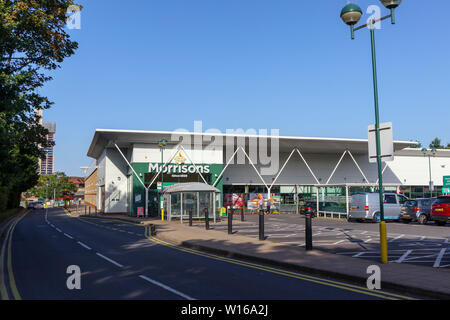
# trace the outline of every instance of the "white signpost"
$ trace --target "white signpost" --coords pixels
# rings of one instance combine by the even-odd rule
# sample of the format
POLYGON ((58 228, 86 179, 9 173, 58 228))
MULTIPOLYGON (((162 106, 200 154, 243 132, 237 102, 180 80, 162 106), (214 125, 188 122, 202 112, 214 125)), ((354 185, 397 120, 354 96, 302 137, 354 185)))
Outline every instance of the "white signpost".
MULTIPOLYGON (((394 160, 393 132, 392 122, 385 123, 380 123, 380 140, 381 160, 385 162, 394 160)), ((375 125, 370 125, 368 128, 369 157, 369 163, 376 163, 377 161, 376 133, 375 125)))

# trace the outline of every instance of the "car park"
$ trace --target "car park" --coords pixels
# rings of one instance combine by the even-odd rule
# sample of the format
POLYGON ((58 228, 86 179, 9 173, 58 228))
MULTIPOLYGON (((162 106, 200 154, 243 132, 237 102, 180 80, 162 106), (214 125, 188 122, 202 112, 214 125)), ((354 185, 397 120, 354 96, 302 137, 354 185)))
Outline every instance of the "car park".
POLYGON ((433 202, 431 212, 431 220, 435 221, 436 224, 440 226, 444 226, 447 222, 450 222, 450 196, 440 196, 433 202))
POLYGON ((420 224, 425 224, 430 220, 431 208, 432 204, 437 198, 418 198, 420 199, 409 200, 405 202, 401 208, 400 220, 405 223, 415 222, 416 220, 420 224))
MULTIPOLYGON (((379 222, 381 217, 379 201, 379 193, 367 192, 363 193, 352 194, 349 213, 347 218, 349 222, 355 221, 366 221, 379 222)), ((385 220, 400 220, 401 208, 405 202, 409 200, 408 198, 403 195, 394 193, 384 193, 383 196, 384 216, 385 220)))

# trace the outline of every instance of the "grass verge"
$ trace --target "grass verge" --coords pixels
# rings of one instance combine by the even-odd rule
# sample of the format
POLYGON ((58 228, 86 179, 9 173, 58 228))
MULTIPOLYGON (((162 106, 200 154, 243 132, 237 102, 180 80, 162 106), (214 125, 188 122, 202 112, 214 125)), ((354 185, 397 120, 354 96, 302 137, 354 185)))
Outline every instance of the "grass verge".
POLYGON ((19 211, 23 209, 20 206, 19 208, 15 208, 6 210, 4 211, 0 211, 0 223, 1 223, 10 217, 14 215, 19 212, 19 211))

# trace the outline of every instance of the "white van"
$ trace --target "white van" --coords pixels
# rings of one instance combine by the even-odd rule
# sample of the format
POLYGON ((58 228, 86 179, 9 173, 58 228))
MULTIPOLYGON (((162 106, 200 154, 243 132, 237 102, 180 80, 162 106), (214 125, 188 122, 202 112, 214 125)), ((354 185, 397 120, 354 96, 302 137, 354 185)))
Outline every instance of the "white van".
MULTIPOLYGON (((366 193, 357 193, 352 195, 348 217, 348 221, 352 221, 357 220, 361 221, 365 220, 369 220, 373 222, 380 222, 380 216, 379 193, 366 193)), ((409 199, 403 195, 394 193, 383 193, 384 209, 384 216, 385 220, 400 220, 401 208, 405 202, 409 199)))

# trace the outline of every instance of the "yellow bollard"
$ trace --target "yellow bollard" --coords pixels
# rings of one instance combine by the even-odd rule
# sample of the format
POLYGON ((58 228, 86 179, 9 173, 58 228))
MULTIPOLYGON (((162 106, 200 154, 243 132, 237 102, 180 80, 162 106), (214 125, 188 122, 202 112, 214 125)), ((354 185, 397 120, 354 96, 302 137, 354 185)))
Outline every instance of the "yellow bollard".
POLYGON ((386 225, 385 221, 381 221, 379 226, 380 230, 380 247, 381 263, 386 264, 388 263, 388 255, 387 236, 386 225))
POLYGON ((164 209, 161 209, 161 220, 164 221, 164 209))

